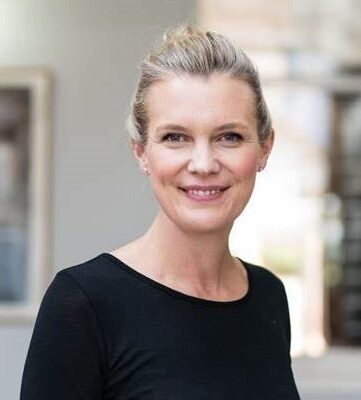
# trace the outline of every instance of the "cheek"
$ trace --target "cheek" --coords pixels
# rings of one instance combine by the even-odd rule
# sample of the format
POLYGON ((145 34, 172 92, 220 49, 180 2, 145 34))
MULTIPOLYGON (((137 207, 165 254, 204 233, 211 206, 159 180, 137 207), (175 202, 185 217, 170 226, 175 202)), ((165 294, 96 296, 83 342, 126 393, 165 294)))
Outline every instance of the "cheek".
POLYGON ((184 163, 184 157, 180 154, 175 153, 177 152, 170 152, 164 151, 158 152, 154 151, 148 158, 149 166, 153 180, 166 182, 169 179, 173 178, 182 167, 184 163))
POLYGON ((233 159, 232 165, 232 169, 234 173, 238 175, 242 178, 252 177, 256 174, 257 170, 258 162, 258 155, 251 152, 247 154, 238 155, 238 157, 233 159))

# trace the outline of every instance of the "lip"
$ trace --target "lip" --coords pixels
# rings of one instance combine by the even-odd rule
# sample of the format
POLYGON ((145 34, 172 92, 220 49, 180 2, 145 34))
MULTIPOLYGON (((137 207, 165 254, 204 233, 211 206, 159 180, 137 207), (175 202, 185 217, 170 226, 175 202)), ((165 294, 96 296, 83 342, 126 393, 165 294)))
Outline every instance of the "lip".
POLYGON ((210 186, 209 185, 205 186, 199 185, 191 185, 193 186, 189 186, 181 187, 180 190, 182 190, 188 199, 198 202, 212 202, 220 199, 224 196, 224 192, 230 187, 228 186, 218 186, 214 185, 210 186), (197 194, 191 192, 196 190, 207 191, 216 190, 217 192, 213 194, 204 195, 204 196, 197 194))
POLYGON ((215 185, 210 186, 210 185, 205 186, 201 185, 191 185, 187 186, 183 186, 179 188, 185 191, 196 190, 200 190, 204 191, 209 190, 219 190, 224 191, 224 190, 229 188, 229 186, 215 185))

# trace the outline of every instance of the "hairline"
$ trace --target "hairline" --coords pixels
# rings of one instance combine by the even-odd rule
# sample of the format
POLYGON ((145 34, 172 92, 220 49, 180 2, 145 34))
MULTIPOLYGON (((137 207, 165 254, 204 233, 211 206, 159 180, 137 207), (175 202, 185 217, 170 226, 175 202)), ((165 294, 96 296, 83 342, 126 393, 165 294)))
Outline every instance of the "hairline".
MULTIPOLYGON (((264 146, 264 141, 261 140, 261 137, 258 131, 257 106, 256 95, 255 90, 250 83, 245 77, 242 77, 242 74, 237 75, 229 71, 220 69, 215 69, 210 71, 198 71, 192 72, 186 71, 182 71, 178 74, 173 71, 167 71, 161 76, 152 80, 146 88, 145 88, 143 93, 144 97, 144 104, 146 112, 147 124, 147 128, 148 130, 149 116, 149 108, 148 95, 151 88, 158 83, 165 82, 170 80, 184 77, 191 78, 201 78, 210 79, 211 75, 218 74, 223 75, 232 79, 243 82, 247 85, 251 92, 253 105, 252 104, 253 115, 254 116, 257 129, 257 138, 260 146, 264 146)), ((138 140, 131 138, 131 141, 145 145, 147 144, 148 135, 146 134, 143 141, 142 137, 138 140)))

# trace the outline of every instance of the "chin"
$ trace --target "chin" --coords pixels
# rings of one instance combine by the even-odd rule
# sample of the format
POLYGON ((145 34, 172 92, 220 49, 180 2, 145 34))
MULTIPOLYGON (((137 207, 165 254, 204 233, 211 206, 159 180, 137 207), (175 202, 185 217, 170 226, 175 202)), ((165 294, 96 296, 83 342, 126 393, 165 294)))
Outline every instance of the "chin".
POLYGON ((234 220, 227 220, 223 217, 224 218, 216 218, 209 216, 199 216, 191 218, 191 217, 187 218, 183 218, 181 222, 174 221, 179 227, 183 232, 198 233, 210 233, 223 232, 229 230, 233 224, 234 220))
POLYGON ((202 234, 204 235, 214 233, 221 233, 229 230, 230 229, 226 226, 218 226, 212 225, 206 226, 193 223, 194 224, 183 225, 179 228, 185 233, 192 234, 202 234))

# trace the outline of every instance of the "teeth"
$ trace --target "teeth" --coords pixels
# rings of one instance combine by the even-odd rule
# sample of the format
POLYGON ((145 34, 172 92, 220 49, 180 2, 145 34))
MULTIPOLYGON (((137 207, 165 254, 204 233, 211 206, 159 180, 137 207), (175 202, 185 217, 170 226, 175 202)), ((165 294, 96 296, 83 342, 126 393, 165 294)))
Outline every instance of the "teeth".
POLYGON ((220 192, 220 190, 204 190, 206 191, 200 190, 189 190, 189 194, 190 193, 197 196, 208 196, 213 195, 220 192))

